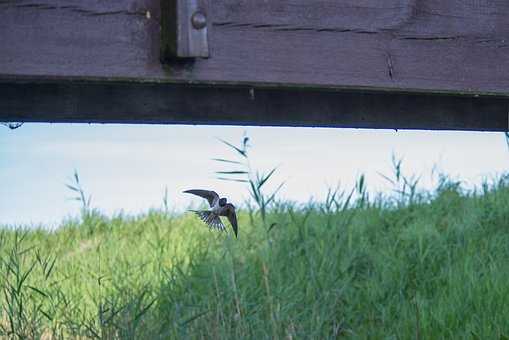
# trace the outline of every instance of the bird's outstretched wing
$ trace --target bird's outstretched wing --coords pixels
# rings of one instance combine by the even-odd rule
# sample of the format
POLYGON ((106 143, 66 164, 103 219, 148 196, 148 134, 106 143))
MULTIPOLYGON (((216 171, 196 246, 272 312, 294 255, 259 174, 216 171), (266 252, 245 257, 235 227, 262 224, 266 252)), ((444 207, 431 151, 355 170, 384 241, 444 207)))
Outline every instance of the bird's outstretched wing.
POLYGON ((209 211, 197 211, 191 210, 194 212, 199 216, 201 220, 211 228, 213 228, 224 231, 225 227, 220 218, 216 215, 209 211))
POLYGON ((228 219, 230 223, 231 224, 236 237, 238 237, 238 227, 236 214, 234 205, 233 205, 229 203, 225 207, 224 213, 225 215, 228 219))
POLYGON ((219 199, 219 195, 216 192, 207 190, 195 189, 191 189, 193 190, 188 190, 184 191, 184 193, 188 193, 196 195, 203 198, 207 199, 208 203, 209 203, 210 207, 214 206, 219 199))

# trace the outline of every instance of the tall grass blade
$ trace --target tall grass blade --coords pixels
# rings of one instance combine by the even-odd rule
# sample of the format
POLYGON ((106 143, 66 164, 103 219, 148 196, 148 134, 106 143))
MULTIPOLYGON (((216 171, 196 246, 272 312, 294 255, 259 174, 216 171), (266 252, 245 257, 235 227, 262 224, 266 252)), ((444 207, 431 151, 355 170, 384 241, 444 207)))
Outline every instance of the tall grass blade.
POLYGON ((218 171, 214 172, 217 174, 224 175, 232 175, 247 174, 250 172, 246 171, 240 170, 237 170, 233 171, 218 171))
POLYGON ((247 153, 245 149, 241 149, 226 141, 222 139, 218 138, 219 142, 220 141, 231 148, 238 152, 241 156, 246 157, 247 157, 247 153))
POLYGON ((213 158, 212 160, 220 162, 228 163, 233 164, 242 165, 242 163, 241 162, 224 159, 218 158, 213 158))

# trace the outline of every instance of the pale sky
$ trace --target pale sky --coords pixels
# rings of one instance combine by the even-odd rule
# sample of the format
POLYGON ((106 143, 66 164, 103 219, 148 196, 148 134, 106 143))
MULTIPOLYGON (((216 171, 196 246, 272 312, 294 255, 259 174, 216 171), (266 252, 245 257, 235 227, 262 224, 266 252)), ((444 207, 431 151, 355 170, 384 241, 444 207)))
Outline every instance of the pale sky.
POLYGON ((273 185, 285 181, 280 197, 303 202, 311 198, 324 199, 327 188, 340 183, 344 189, 350 189, 360 174, 366 174, 368 187, 372 191, 389 190, 387 183, 378 173, 390 174, 392 152, 402 158, 405 172, 422 176, 421 187, 432 187, 431 173, 433 166, 470 186, 479 185, 483 179, 496 176, 509 170, 509 154, 503 133, 449 132, 301 128, 134 125, 39 124, 26 124, 15 131, 0 126, 0 224, 19 225, 35 225, 41 223, 53 228, 66 217, 79 214, 79 203, 67 199, 73 195, 65 186, 71 179, 74 169, 78 169, 84 189, 92 195, 92 206, 109 215, 122 211, 133 214, 160 207, 166 186, 171 208, 181 212, 191 204, 199 204, 201 199, 180 193, 186 189, 195 188, 214 189, 236 203, 242 202, 248 194, 244 185, 217 180, 214 171, 229 169, 210 159, 216 157, 227 158, 234 154, 215 138, 219 137, 238 144, 245 130, 251 138, 252 166, 261 170, 268 170, 275 165, 279 167, 273 179, 273 185))

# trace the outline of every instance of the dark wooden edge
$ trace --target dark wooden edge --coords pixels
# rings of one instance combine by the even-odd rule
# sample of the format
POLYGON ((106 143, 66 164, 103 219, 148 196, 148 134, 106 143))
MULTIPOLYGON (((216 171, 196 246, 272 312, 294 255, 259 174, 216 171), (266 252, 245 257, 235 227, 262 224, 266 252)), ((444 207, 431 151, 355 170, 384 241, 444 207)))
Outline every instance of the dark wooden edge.
POLYGON ((323 90, 299 88, 281 88, 240 85, 202 85, 128 81, 40 79, 41 78, 15 78, 0 78, 0 121, 42 122, 107 123, 186 124, 334 127, 365 128, 461 130, 496 131, 508 131, 509 98, 500 96, 484 96, 394 92, 362 90, 323 90))

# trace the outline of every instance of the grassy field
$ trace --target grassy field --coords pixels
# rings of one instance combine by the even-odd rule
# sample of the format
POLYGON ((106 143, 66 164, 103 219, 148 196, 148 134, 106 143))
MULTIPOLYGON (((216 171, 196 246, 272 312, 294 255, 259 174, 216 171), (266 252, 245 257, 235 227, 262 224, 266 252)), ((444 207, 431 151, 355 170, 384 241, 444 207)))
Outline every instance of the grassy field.
POLYGON ((406 185, 389 197, 368 197, 361 180, 352 196, 331 191, 324 202, 298 205, 278 201, 267 209, 263 218, 258 209, 239 212, 240 232, 238 241, 230 234, 209 231, 193 214, 179 215, 153 210, 144 215, 106 217, 91 209, 85 209, 80 219, 64 222, 56 231, 0 229, 0 337, 8 338, 195 339, 486 339, 509 339, 509 177, 504 177, 496 183, 484 186, 475 192, 464 192, 457 183, 443 179, 434 192, 419 192, 406 185))

